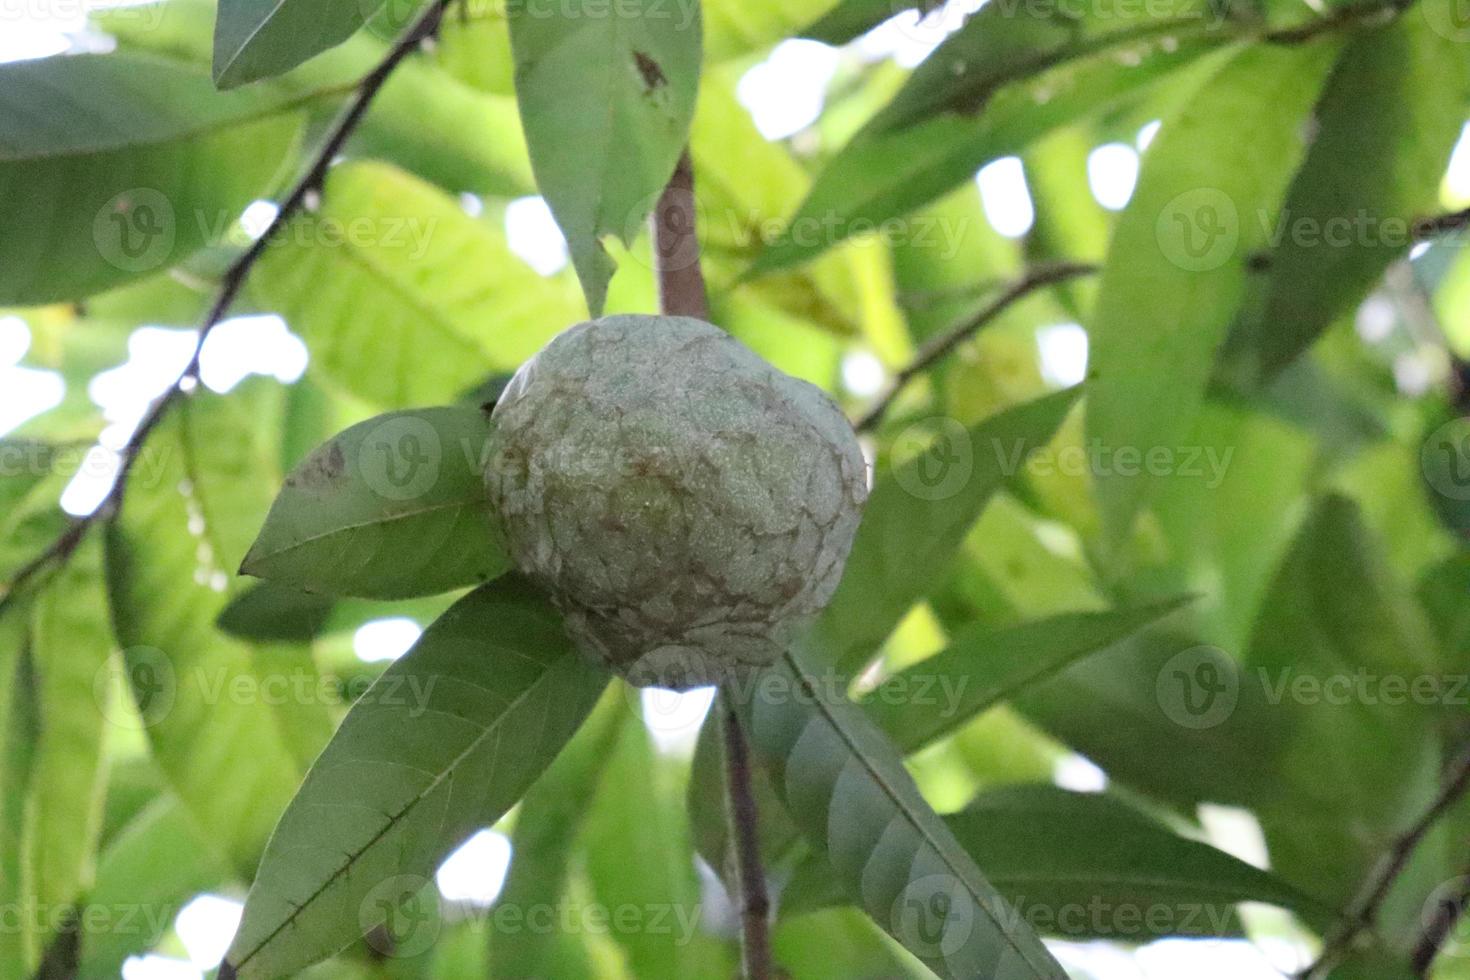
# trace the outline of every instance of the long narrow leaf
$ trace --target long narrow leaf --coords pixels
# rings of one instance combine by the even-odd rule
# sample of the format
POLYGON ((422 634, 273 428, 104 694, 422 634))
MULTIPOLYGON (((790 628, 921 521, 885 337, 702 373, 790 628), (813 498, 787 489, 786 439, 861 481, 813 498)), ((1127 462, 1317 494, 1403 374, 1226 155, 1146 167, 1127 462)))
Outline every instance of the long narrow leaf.
POLYGON ((752 685, 743 707, 754 751, 768 769, 788 809, 814 848, 824 853, 838 878, 874 921, 942 977, 999 980, 1065 980, 1066 975, 1032 931, 1019 920, 917 790, 896 749, 851 704, 844 702, 806 662, 804 652, 791 652, 752 685))
POLYGON ((284 814, 266 850, 227 961, 241 977, 285 977, 335 953, 374 928, 429 881, 438 862, 479 827, 492 824, 514 804, 577 729, 606 685, 606 676, 575 654, 551 605, 524 580, 509 577, 475 591, 451 607, 356 703, 284 814))

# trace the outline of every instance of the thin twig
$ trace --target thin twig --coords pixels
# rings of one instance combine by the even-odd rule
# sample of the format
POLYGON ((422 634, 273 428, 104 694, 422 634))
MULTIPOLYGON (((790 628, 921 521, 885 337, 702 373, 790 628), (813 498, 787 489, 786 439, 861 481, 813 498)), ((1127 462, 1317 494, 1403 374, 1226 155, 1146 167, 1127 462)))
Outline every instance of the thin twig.
POLYGON ((861 416, 854 426, 857 431, 870 431, 878 425, 906 385, 999 316, 1013 304, 1040 288, 1099 272, 1100 266, 1083 263, 1058 263, 1034 269, 1008 287, 1003 293, 976 313, 927 341, 911 362, 898 371, 890 385, 871 407, 861 416))
POLYGON ((669 181, 661 194, 651 217, 652 235, 661 310, 665 315, 681 315, 709 320, 708 300, 702 270, 697 230, 693 167, 687 149, 681 156, 669 181))
POLYGON ((1426 977, 1449 937, 1470 904, 1470 868, 1457 879, 1458 889, 1438 901, 1431 916, 1418 937, 1411 954, 1411 969, 1415 977, 1426 977))
POLYGON ((754 794, 748 746, 732 699, 725 697, 721 699, 724 714, 723 727, 730 830, 736 863, 737 897, 741 915, 743 975, 746 980, 769 980, 774 975, 769 936, 770 904, 759 843, 758 810, 754 794))
POLYGON ((1367 877, 1335 930, 1326 938, 1321 956, 1299 975, 1306 980, 1321 976, 1355 945, 1362 934, 1375 927, 1382 905, 1419 844, 1435 825, 1470 789, 1470 744, 1466 744, 1445 770, 1441 790, 1409 828, 1398 835, 1367 877))
POLYGON ((1416 240, 1421 241, 1439 235, 1458 231, 1470 226, 1470 207, 1456 212, 1418 219, 1413 225, 1413 235, 1416 240))
POLYGON ((112 519, 121 509, 130 473, 148 439, 176 401, 197 384, 203 347, 212 330, 226 317, 253 268, 283 227, 306 206, 312 195, 320 191, 329 168, 363 118, 373 100, 398 65, 435 32, 449 0, 438 0, 410 27, 378 65, 358 83, 351 98, 329 130, 308 169, 281 204, 269 227, 225 270, 216 298, 200 327, 191 358, 174 382, 151 403, 137 427, 118 453, 119 463, 115 480, 101 503, 91 513, 73 519, 51 544, 16 573, 0 596, 0 617, 28 584, 48 569, 65 565, 94 524, 112 519))

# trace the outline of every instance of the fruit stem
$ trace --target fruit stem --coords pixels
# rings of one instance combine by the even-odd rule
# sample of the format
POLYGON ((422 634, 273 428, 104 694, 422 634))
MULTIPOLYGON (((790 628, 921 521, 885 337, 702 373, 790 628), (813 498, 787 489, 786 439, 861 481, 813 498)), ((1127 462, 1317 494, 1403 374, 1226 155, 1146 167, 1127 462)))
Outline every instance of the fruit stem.
POLYGON ((770 905, 759 842, 758 809, 754 793, 748 745, 732 699, 727 694, 721 697, 730 831, 736 864, 737 898, 741 913, 744 980, 770 980, 773 973, 769 934, 770 905))
POLYGON ((688 316, 708 321, 709 317, 708 299, 701 266, 697 227, 692 160, 687 149, 681 156, 669 181, 661 194, 651 217, 654 257, 657 273, 661 312, 666 315, 688 316))

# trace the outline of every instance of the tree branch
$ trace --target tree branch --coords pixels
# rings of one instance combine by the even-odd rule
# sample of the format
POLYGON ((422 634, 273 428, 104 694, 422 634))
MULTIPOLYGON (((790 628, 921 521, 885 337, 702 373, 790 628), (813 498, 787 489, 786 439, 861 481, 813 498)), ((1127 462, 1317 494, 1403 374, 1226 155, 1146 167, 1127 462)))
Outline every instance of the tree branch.
POLYGON ((732 699, 726 696, 720 699, 723 712, 724 756, 728 794, 730 832, 736 863, 737 899, 741 914, 743 974, 745 980, 769 980, 774 976, 769 936, 770 906, 759 842, 758 809, 754 794, 748 746, 732 699))
POLYGON ((1470 225, 1470 207, 1456 212, 1422 218, 1415 221, 1412 227, 1415 240, 1421 241, 1442 234, 1459 231, 1470 225))
POLYGON ((1454 928, 1470 905, 1470 867, 1458 879, 1458 887, 1454 892, 1437 902, 1432 916, 1425 925, 1414 946, 1411 956, 1411 969, 1415 977, 1426 977, 1454 928))
MULTIPOLYGON (((1321 977, 1346 954, 1363 934, 1375 926, 1382 906, 1393 886, 1408 864, 1413 852, 1438 821, 1470 790, 1470 743, 1466 743, 1446 768, 1440 791, 1410 827, 1398 835, 1363 883, 1336 930, 1326 938, 1321 956, 1298 976, 1306 980, 1321 977)), ((1444 928, 1445 935, 1453 925, 1453 919, 1444 928)), ((1443 939, 1441 934, 1436 941, 1435 950, 1443 939)))
MULTIPOLYGON (((771 980, 773 973, 769 934, 770 905, 759 843, 759 812, 753 789, 749 749, 731 696, 725 691, 716 709, 723 712, 722 723, 730 837, 736 863, 737 903, 741 911, 743 977, 747 980, 771 980)), ((697 229, 692 161, 686 148, 650 216, 661 313, 709 320, 708 298, 702 272, 697 229)))
POLYGON ((680 315, 709 320, 709 310, 697 236, 697 222, 692 161, 686 148, 659 199, 651 218, 653 246, 657 274, 660 308, 665 315, 680 315))
POLYGON ((6 612, 24 588, 50 568, 65 565, 95 523, 111 520, 120 510, 126 491, 128 477, 146 442, 174 404, 198 383, 202 350, 210 333, 228 314, 253 268, 283 227, 302 210, 323 185, 328 170, 365 115, 372 102, 395 69, 426 39, 433 35, 450 0, 435 0, 372 71, 361 79, 309 165, 280 206, 270 225, 225 271, 215 299, 201 325, 190 361, 168 388, 150 404, 141 421, 120 450, 117 477, 102 502, 89 514, 73 519, 64 531, 46 548, 16 573, 0 596, 0 617, 6 612))
POLYGON ((898 371, 890 385, 869 409, 859 418, 854 427, 859 432, 872 430, 879 424, 901 392, 911 380, 928 369, 999 316, 1012 305, 1040 288, 1099 272, 1100 266, 1084 263, 1060 263, 1036 268, 1011 285, 998 297, 978 312, 930 339, 924 344, 911 362, 898 371))

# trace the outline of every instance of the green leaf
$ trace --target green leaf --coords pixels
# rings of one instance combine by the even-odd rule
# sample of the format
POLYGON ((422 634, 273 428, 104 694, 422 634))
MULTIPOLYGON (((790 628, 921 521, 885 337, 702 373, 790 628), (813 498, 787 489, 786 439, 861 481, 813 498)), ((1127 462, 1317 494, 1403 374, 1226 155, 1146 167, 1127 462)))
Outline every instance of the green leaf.
POLYGON ((281 74, 349 38, 382 6, 383 0, 328 0, 322 3, 311 0, 220 0, 214 38, 213 77, 218 88, 226 89, 281 74))
POLYGON ((107 768, 102 752, 106 726, 99 701, 111 692, 105 683, 98 692, 99 675, 105 678, 113 644, 104 588, 100 543, 86 541, 36 600, 33 615, 31 655, 39 731, 29 811, 29 853, 36 880, 36 896, 43 908, 61 909, 76 901, 92 880, 94 851, 99 838, 107 768))
MULTIPOLYGON (((534 182, 513 95, 488 97, 463 84, 425 57, 416 55, 401 62, 375 98, 371 110, 357 126, 348 146, 348 155, 376 157, 396 164, 457 194, 463 192, 512 197, 533 192, 534 182)), ((120 50, 153 53, 188 62, 207 77, 210 69, 216 8, 215 0, 170 0, 160 3, 95 11, 91 17, 97 28, 117 38, 120 50)), ((265 86, 303 96, 346 92, 386 56, 389 48, 384 39, 367 30, 265 86)), ((337 105, 324 103, 322 118, 337 105)))
MULTIPOLYGON (((243 873, 253 867, 273 823, 300 779, 313 727, 327 725, 327 706, 310 697, 281 696, 276 685, 287 682, 286 692, 319 690, 310 657, 303 650, 263 650, 223 635, 213 625, 229 600, 230 576, 267 506, 275 477, 272 451, 251 437, 255 427, 270 418, 268 404, 252 394, 271 394, 270 388, 254 387, 220 397, 201 390, 176 407, 154 433, 136 465, 119 518, 106 531, 108 591, 125 677, 130 683, 154 758, 203 830, 243 873)), ((109 711, 111 723, 136 728, 134 720, 109 711)))
POLYGON ((1424 0, 1423 6, 1385 27, 1362 34, 1344 49, 1315 113, 1316 135, 1272 231, 1269 293, 1257 327, 1260 374, 1270 378, 1307 348, 1336 319, 1356 306, 1394 259, 1409 252, 1416 220, 1428 216, 1438 204, 1438 186, 1465 120, 1470 93, 1470 62, 1465 57, 1463 38, 1440 28, 1454 17, 1451 0, 1424 0))
POLYGON ((33 304, 80 298, 172 266, 206 244, 219 241, 245 206, 268 190, 296 145, 304 116, 278 93, 260 92, 219 95, 203 74, 178 63, 132 54, 62 56, 0 65, 0 227, 0 303, 33 304))
POLYGON ((200 892, 219 889, 233 879, 227 864, 212 847, 184 807, 171 794, 158 797, 126 825, 101 855, 95 888, 87 895, 88 909, 108 911, 109 915, 82 917, 81 958, 77 980, 112 980, 119 976, 124 962, 131 956, 149 953, 168 933, 179 910, 200 892))
POLYGON ((767 768, 790 813, 815 849, 824 854, 839 879, 874 921, 942 977, 1064 980, 1067 976, 1030 929, 1010 909, 917 790, 896 749, 804 661, 806 653, 791 652, 753 681, 742 705, 752 749, 767 768))
MULTIPOLYGON (((723 734, 725 706, 717 700, 703 721, 697 738, 685 796, 692 843, 695 850, 725 883, 733 895, 737 880, 734 875, 738 867, 731 846, 723 734)), ((757 767, 751 773, 752 790, 759 818, 759 843, 767 869, 785 866, 793 850, 804 849, 800 831, 786 813, 765 770, 757 767)))
POLYGON ((1255 46, 1236 53, 1161 130, 1145 155, 1137 189, 1116 228, 1089 328, 1091 351, 1086 437, 1117 461, 1093 475, 1109 545, 1122 544, 1156 477, 1144 462, 1154 453, 1176 449, 1188 433, 1216 358, 1244 291, 1248 258, 1265 240, 1262 215, 1273 215, 1303 150, 1303 129, 1317 91, 1339 47, 1331 41, 1291 46, 1255 46))
MULTIPOLYGON (((536 908, 554 908, 566 898, 578 835, 588 815, 588 801, 603 778, 604 764, 616 745, 625 708, 621 694, 609 693, 550 767, 533 783, 518 809, 512 841, 512 859, 505 883, 492 915, 507 915, 506 909, 522 917, 536 908)), ((490 977, 497 978, 591 976, 592 970, 581 938, 556 930, 519 928, 493 932, 489 943, 490 977)))
POLYGON ((631 245, 685 147, 696 100, 701 56, 701 27, 698 4, 631 0, 610 7, 595 0, 568 0, 551 14, 518 2, 510 9, 510 33, 516 68, 516 88, 537 183, 562 229, 592 315, 600 316, 614 266, 601 241, 610 234, 631 245))
POLYGON ((1345 902, 1382 850, 1376 842, 1397 832, 1427 805, 1438 784, 1439 751, 1432 710, 1414 690, 1426 680, 1436 680, 1439 657, 1421 610, 1389 571, 1355 504, 1335 495, 1319 502, 1272 581, 1245 662, 1275 699, 1286 746, 1274 770, 1282 775, 1260 788, 1260 813, 1276 868, 1334 901, 1345 902))
POLYGON ((1077 399, 1080 389, 1074 387, 1007 410, 966 429, 951 419, 939 419, 936 427, 915 426, 900 439, 916 452, 876 478, 842 580, 819 624, 824 643, 843 669, 855 669, 871 658, 908 609, 940 582, 956 549, 995 491, 1019 474, 1026 456, 1047 444, 1077 399))
POLYGON ((700 0, 703 11, 706 57, 711 63, 727 61, 758 52, 799 33, 802 26, 820 17, 836 4, 837 0, 700 0))
MULTIPOLYGON (((1039 932, 1073 939, 1098 938, 1139 944, 1167 936, 1232 937, 1242 932, 1233 906, 1244 901, 1267 903, 1290 909, 1319 924, 1332 920, 1333 910, 1280 879, 1207 844, 1180 835, 1118 799, 1102 794, 1078 793, 1043 784, 1022 784, 985 791, 963 810, 945 817, 946 825, 1025 921, 1039 932)), ((830 872, 814 859, 801 867, 793 884, 807 902, 821 898, 819 884, 830 872)))
POLYGON ((491 520, 482 467, 490 421, 479 408, 444 407, 391 413, 356 424, 314 451, 289 475, 240 571, 306 592, 388 599, 429 595, 490 580, 510 567, 491 520))
POLYGON ((772 957, 789 976, 810 980, 852 980, 856 977, 881 977, 887 980, 930 980, 932 974, 882 933, 865 916, 853 909, 838 908, 807 915, 783 917, 775 925, 772 936, 772 957))
POLYGON ((1142 99, 1173 73, 1219 47, 1215 40, 1183 40, 1173 46, 1149 46, 1137 64, 1121 64, 1115 52, 1095 53, 999 88, 977 116, 945 114, 890 132, 861 132, 828 163, 781 235, 762 252, 746 275, 762 275, 804 263, 853 234, 870 230, 935 200, 971 178, 987 162, 1023 151, 1036 137, 1089 115, 1142 99))
POLYGON ((267 582, 262 582, 233 599, 215 621, 221 631, 244 640, 272 642, 309 642, 322 631, 330 615, 333 603, 330 598, 267 582))
POLYGON ((382 922, 392 907, 428 884, 438 862, 478 828, 492 824, 515 803, 577 729, 606 685, 607 676, 581 659, 568 642, 558 615, 530 585, 514 577, 478 589, 454 605, 356 703, 311 771, 274 832, 247 902, 243 922, 226 960, 244 977, 284 977, 335 953, 382 922))
POLYGON ((690 849, 689 828, 680 799, 679 765, 655 752, 647 726, 635 713, 625 711, 618 741, 604 762, 606 770, 590 810, 584 832, 587 871, 597 903, 607 908, 659 909, 663 925, 646 918, 630 926, 614 922, 609 932, 626 953, 631 974, 637 977, 718 977, 731 975, 731 965, 711 937, 701 932, 702 898, 690 849))
POLYGON ((1445 665, 1458 665, 1470 661, 1470 604, 1464 600, 1470 595, 1470 555, 1461 554, 1445 560, 1426 571, 1418 584, 1417 594, 1439 642, 1440 655, 1445 665))
POLYGON ((326 386, 386 407, 408 407, 446 401, 494 369, 513 369, 576 319, 575 287, 540 277, 511 251, 499 231, 466 215, 458 203, 440 191, 396 169, 377 163, 356 163, 335 167, 327 181, 322 210, 296 219, 257 267, 251 284, 264 304, 283 315, 311 347, 310 371, 326 386))
POLYGON ((840 0, 832 8, 800 32, 799 36, 836 46, 847 44, 888 20, 909 10, 919 10, 919 17, 928 12, 929 5, 923 0, 840 0))
POLYGON ((864 127, 866 136, 909 127, 940 114, 978 114, 1004 85, 1035 76, 1049 68, 1121 44, 1148 46, 1159 34, 1190 34, 1210 27, 1209 21, 1217 16, 1203 0, 1174 0, 1135 8, 1083 8, 1049 16, 1018 15, 1015 6, 984 6, 938 46, 932 56, 921 63, 895 97, 864 127))
MULTIPOLYGON (((26 847, 26 812, 34 770, 38 725, 30 656, 30 629, 25 613, 30 596, 15 599, 0 623, 0 907, 24 911, 36 908, 35 886, 26 847)), ((32 976, 40 950, 32 916, 23 914, 17 926, 0 933, 0 980, 25 980, 32 976)))
POLYGON ((1186 605, 1188 598, 1102 612, 1070 613, 998 630, 984 623, 976 623, 958 633, 946 649, 886 679, 859 700, 867 715, 907 754, 951 732, 989 708, 1050 677, 1083 658, 1107 648, 1186 605))

